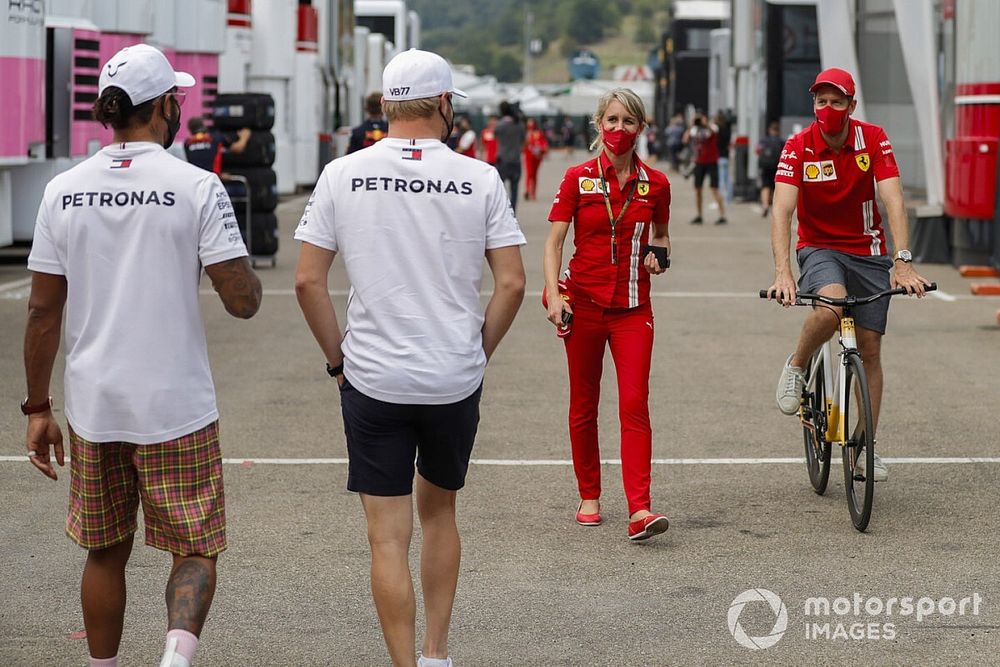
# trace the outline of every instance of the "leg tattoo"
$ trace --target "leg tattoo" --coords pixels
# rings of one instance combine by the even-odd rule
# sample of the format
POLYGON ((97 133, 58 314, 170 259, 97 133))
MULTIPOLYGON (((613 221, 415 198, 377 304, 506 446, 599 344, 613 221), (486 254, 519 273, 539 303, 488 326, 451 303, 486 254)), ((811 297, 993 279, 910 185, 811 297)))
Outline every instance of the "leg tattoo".
POLYGON ((215 559, 196 556, 184 557, 175 556, 173 569, 166 590, 166 601, 168 612, 168 630, 181 629, 199 636, 213 599, 216 581, 216 567, 215 559))

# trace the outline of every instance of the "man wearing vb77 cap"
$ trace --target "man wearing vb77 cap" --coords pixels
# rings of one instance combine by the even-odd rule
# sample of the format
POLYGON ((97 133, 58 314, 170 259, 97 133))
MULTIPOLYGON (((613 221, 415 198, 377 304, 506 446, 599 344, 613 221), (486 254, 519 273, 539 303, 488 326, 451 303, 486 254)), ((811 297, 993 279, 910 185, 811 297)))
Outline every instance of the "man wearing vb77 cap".
POLYGON ((196 83, 188 73, 175 72, 162 52, 140 43, 120 50, 101 69, 94 118, 114 130, 114 143, 48 183, 38 214, 28 268, 33 272, 24 350, 28 394, 20 407, 28 419, 26 442, 31 463, 49 478, 57 479, 49 451, 60 466, 64 463, 62 433, 51 411, 50 376, 60 342, 60 324, 66 314, 65 410, 71 447, 70 509, 65 530, 88 554, 80 587, 91 665, 116 666, 126 604, 125 567, 131 552, 140 501, 143 508, 146 544, 171 553, 173 560, 166 591, 168 634, 161 667, 189 667, 214 594, 217 556, 226 548, 224 500, 216 402, 198 301, 199 277, 204 267, 229 314, 244 319, 254 315, 260 304, 261 286, 250 267, 229 199, 217 176, 167 154, 181 123, 182 88, 196 83))
POLYGON ((349 458, 348 489, 359 494, 367 519, 372 558, 372 592, 392 664, 407 667, 416 665, 415 596, 407 558, 413 529, 412 498, 416 457, 416 503, 422 529, 421 576, 427 625, 419 665, 449 666, 448 632, 459 571, 460 542, 455 520, 456 492, 463 487, 479 419, 479 403, 486 364, 511 324, 523 297, 525 278, 519 249, 525 242, 496 169, 486 163, 451 151, 444 143, 455 121, 450 97, 465 94, 453 87, 451 69, 438 54, 411 49, 392 58, 383 72, 383 107, 389 122, 388 138, 330 163, 322 174, 294 236, 302 242, 295 289, 302 312, 325 357, 328 373, 338 381, 349 458), (346 334, 342 334, 328 291, 328 272, 336 255, 342 255, 352 288, 347 304, 346 334), (492 271, 495 288, 484 313, 479 299, 484 258, 492 271))
MULTIPOLYGON (((868 295, 899 286, 918 296, 924 295, 926 282, 914 269, 908 245, 908 226, 898 168, 890 141, 882 128, 850 117, 856 107, 854 78, 844 70, 832 67, 819 73, 809 91, 813 97, 816 121, 786 142, 776 170, 771 238, 776 277, 768 293, 787 307, 796 301, 796 287, 789 264, 790 229, 793 212, 797 211, 798 231, 796 254, 800 271, 798 290, 837 298, 868 295), (887 214, 896 253, 890 257, 875 196, 877 186, 887 214)), ((808 359, 839 327, 840 313, 831 307, 815 308, 803 324, 797 346, 784 364, 775 395, 780 410, 787 415, 798 413, 808 359)), ((884 299, 853 309, 858 345, 866 371, 876 432, 882 393, 881 342, 886 329, 889 300, 884 299)), ((875 481, 885 481, 889 473, 876 452, 872 474, 875 481)))

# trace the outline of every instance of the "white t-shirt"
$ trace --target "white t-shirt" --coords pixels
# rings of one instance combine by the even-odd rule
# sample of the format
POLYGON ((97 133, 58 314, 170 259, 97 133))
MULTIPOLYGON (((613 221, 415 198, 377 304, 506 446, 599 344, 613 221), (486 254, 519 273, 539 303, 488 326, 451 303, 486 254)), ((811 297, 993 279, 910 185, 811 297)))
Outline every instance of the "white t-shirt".
POLYGON ((458 151, 463 153, 475 145, 476 137, 476 133, 470 129, 465 132, 461 137, 458 144, 458 151))
POLYGON ((218 415, 198 297, 201 267, 247 255, 229 198, 217 176, 173 157, 157 144, 141 142, 106 147, 92 157, 56 177, 47 185, 37 218, 28 269, 67 277, 65 407, 68 423, 84 439, 99 442, 159 443, 186 435, 216 421, 218 415))
POLYGON ((346 377, 363 394, 386 402, 404 404, 448 404, 467 398, 481 385, 486 363, 481 337, 484 315, 480 292, 486 250, 525 244, 500 177, 492 165, 455 153, 435 139, 412 140, 387 138, 371 147, 331 162, 323 171, 296 232, 294 238, 342 254, 352 287, 348 299, 346 332, 343 344, 346 377))

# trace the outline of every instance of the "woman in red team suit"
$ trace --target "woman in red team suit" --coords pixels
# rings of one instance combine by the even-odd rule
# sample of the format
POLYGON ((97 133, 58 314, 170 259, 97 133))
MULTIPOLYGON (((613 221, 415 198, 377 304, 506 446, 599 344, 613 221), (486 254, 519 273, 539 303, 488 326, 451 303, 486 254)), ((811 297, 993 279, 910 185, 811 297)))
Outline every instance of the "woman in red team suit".
POLYGON ((544 248, 545 307, 566 347, 570 386, 569 429, 574 467, 581 501, 575 518, 579 524, 591 526, 600 524, 601 469, 598 436, 598 405, 605 348, 610 346, 618 381, 622 471, 629 512, 628 539, 641 541, 668 529, 668 519, 651 511, 650 488, 652 441, 648 403, 648 389, 654 332, 653 315, 650 302, 650 274, 662 274, 669 264, 670 241, 668 233, 670 186, 666 176, 642 163, 633 151, 637 136, 644 128, 646 113, 641 99, 631 90, 620 88, 604 94, 591 121, 598 134, 590 148, 602 147, 596 157, 567 170, 549 215, 551 229, 544 248), (575 248, 563 281, 559 281, 564 241, 572 224, 575 248), (558 292, 561 298, 545 299, 558 292))
POLYGON ((525 200, 533 200, 537 199, 536 195, 537 179, 538 170, 545 154, 547 153, 549 145, 544 133, 539 127, 535 120, 529 118, 526 123, 526 132, 523 150, 525 169, 526 173, 525 194, 525 200))

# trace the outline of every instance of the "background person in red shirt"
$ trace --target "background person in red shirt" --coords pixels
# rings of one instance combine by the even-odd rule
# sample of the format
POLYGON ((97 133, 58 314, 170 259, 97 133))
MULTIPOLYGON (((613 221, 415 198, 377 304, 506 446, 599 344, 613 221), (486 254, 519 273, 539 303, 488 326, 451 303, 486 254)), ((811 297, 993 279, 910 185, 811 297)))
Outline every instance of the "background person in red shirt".
POLYGON ((482 159, 491 165, 495 165, 497 156, 497 140, 494 132, 494 128, 497 122, 496 116, 489 116, 485 127, 480 134, 480 142, 483 156, 482 159))
POLYGON ((702 189, 705 177, 709 178, 710 189, 719 211, 719 217, 715 224, 726 224, 724 202, 719 190, 719 165, 718 128, 710 122, 706 114, 700 111, 695 114, 692 127, 687 130, 683 137, 683 143, 691 145, 694 158, 694 183, 697 215, 690 223, 695 224, 702 224, 703 220, 702 216, 703 212, 702 189))
POLYGON ((631 90, 620 88, 604 94, 591 121, 599 134, 590 148, 602 147, 597 157, 567 170, 550 212, 551 229, 544 250, 545 295, 559 295, 542 301, 566 348, 570 385, 569 430, 575 471, 581 500, 575 519, 582 525, 600 525, 600 457, 597 420, 604 351, 610 345, 618 379, 622 471, 630 518, 627 534, 630 540, 644 540, 669 528, 667 518, 650 511, 651 431, 648 404, 648 388, 653 340, 653 316, 649 299, 650 275, 664 273, 670 248, 668 231, 670 186, 666 176, 642 163, 634 153, 635 140, 643 128, 646 115, 642 100, 631 90), (575 249, 563 282, 559 281, 564 241, 572 224, 575 249), (662 253, 659 261, 651 247, 662 253))
POLYGON ((535 119, 529 118, 526 122, 526 137, 523 151, 526 175, 525 188, 525 200, 532 200, 538 199, 536 194, 538 170, 543 159, 548 150, 549 144, 544 133, 539 127, 535 119))
MULTIPOLYGON (((798 239, 796 250, 800 271, 799 290, 835 297, 864 296, 895 287, 905 287, 910 294, 924 295, 926 281, 915 271, 908 245, 908 229, 900 178, 890 141, 881 127, 849 118, 856 106, 854 80, 848 72, 834 67, 820 73, 811 87, 816 121, 786 142, 776 171, 771 235, 776 277, 768 292, 787 307, 795 302, 796 284, 792 276, 788 251, 792 213, 798 211, 798 239), (896 252, 890 259, 875 198, 875 183, 887 210, 896 252)), ((804 368, 811 355, 836 332, 840 315, 827 308, 815 308, 804 322, 796 349, 788 358, 779 379, 776 397, 781 412, 791 415, 798 411, 804 379, 804 368)), ((876 430, 882 391, 881 340, 885 331, 889 301, 884 299, 854 309, 858 346, 866 369, 876 430)), ((874 474, 876 482, 887 479, 887 471, 876 453, 874 474)))

